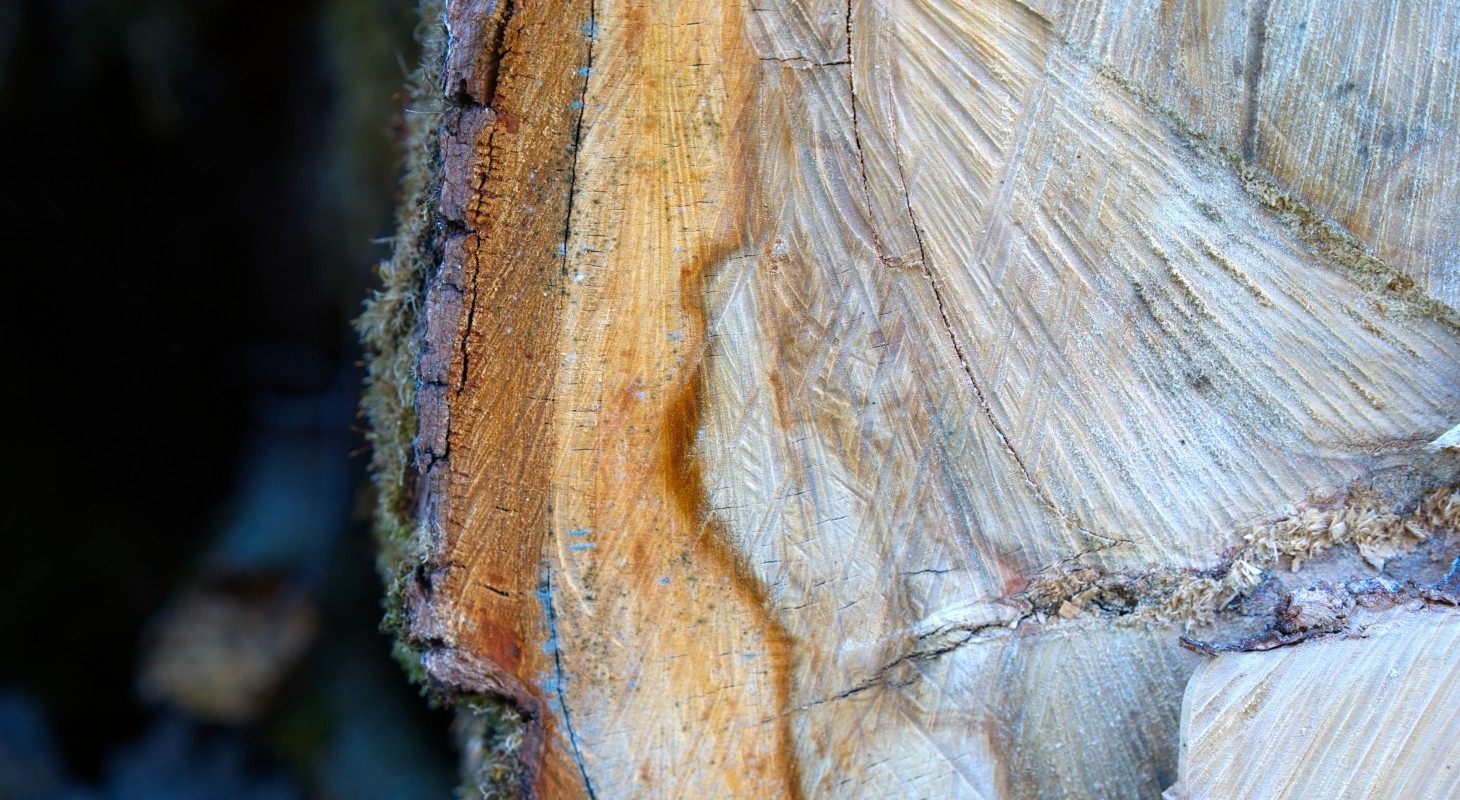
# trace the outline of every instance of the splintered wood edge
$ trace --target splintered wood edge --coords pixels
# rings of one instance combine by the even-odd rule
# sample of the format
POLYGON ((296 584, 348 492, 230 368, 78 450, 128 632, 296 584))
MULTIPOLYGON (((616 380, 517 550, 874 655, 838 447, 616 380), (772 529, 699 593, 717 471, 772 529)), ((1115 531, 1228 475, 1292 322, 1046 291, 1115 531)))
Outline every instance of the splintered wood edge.
POLYGON ((1165 568, 1136 573, 1109 573, 1091 567, 1056 572, 1036 578, 1022 595, 1030 601, 1032 610, 1067 620, 1106 613, 1094 600, 1116 588, 1138 587, 1140 600, 1127 611, 1136 619, 1178 623, 1188 628, 1215 625, 1217 618, 1278 573, 1284 574, 1286 583, 1298 583, 1304 562, 1316 562, 1340 548, 1355 553, 1376 573, 1384 568, 1386 561, 1412 552, 1427 542, 1453 537, 1460 528, 1460 487, 1449 485, 1430 490, 1405 512, 1396 513, 1394 499, 1364 485, 1328 498, 1318 498, 1301 508, 1236 531, 1232 538, 1242 543, 1221 556, 1212 569, 1200 574, 1188 569, 1165 568))

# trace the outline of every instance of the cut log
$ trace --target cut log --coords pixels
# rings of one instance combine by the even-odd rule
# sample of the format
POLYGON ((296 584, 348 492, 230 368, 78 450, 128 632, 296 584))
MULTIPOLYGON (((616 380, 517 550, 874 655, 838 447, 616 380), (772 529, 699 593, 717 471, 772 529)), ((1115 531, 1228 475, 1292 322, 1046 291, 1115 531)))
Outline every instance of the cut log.
MULTIPOLYGON (((1436 443, 1460 418, 1460 206, 1460 27, 1453 2, 1408 11, 1345 3, 906 2, 451 2, 443 10, 451 41, 441 59, 439 234, 405 240, 397 264, 437 248, 420 334, 416 505, 398 505, 418 529, 412 555, 396 564, 406 639, 439 693, 507 697, 525 717, 522 785, 544 797, 1153 797, 1176 780, 1180 696, 1202 656, 1179 647, 1181 632, 1228 640, 1256 632, 1306 561, 1332 580, 1420 573, 1455 556, 1460 458, 1436 443)), ((393 372, 377 361, 378 391, 393 372)))
POLYGON ((1222 655, 1199 668, 1188 685, 1182 722, 1181 781, 1166 794, 1172 800, 1207 798, 1443 798, 1460 796, 1460 653, 1460 614, 1399 610, 1369 616, 1349 634, 1273 651, 1222 655))

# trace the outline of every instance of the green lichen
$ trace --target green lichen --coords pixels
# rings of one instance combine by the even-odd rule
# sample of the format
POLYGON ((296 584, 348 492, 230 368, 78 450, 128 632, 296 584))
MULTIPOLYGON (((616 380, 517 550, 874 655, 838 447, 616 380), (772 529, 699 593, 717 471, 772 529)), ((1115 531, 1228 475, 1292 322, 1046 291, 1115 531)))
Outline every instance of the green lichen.
POLYGON ((374 525, 378 546, 377 566, 386 584, 384 628, 396 637, 395 654, 415 683, 425 678, 416 653, 402 638, 404 618, 403 582, 421 558, 411 491, 413 443, 417 428, 415 404, 424 292, 429 269, 438 260, 439 244, 436 239, 435 198, 439 192, 440 158, 437 131, 442 107, 438 90, 447 39, 441 0, 422 0, 417 38, 422 47, 421 62, 409 80, 406 114, 405 164, 391 256, 376 268, 380 287, 370 296, 356 325, 366 351, 367 376, 361 409, 370 426, 366 436, 372 448, 371 473, 376 498, 374 525))
POLYGON ((513 800, 528 796, 526 767, 520 756, 527 730, 526 723, 518 711, 499 698, 485 695, 475 695, 458 698, 457 704, 460 710, 454 728, 455 737, 462 756, 462 774, 464 783, 457 793, 458 797, 486 800, 513 800))

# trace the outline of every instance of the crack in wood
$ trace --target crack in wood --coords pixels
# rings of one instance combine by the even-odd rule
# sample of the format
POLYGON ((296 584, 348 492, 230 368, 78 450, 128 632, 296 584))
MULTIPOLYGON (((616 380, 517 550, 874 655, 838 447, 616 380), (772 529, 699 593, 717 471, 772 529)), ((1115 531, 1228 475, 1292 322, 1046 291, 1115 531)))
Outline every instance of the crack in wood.
POLYGON ((575 762, 578 767, 584 784, 584 788, 590 800, 596 800, 596 795, 583 758, 578 737, 572 724, 571 713, 565 689, 566 673, 563 666, 561 640, 558 633, 552 586, 552 573, 550 560, 545 559, 543 567, 542 588, 539 593, 548 625, 555 674, 553 687, 561 713, 575 762))
MULTIPOLYGON (((590 80, 592 76, 594 43, 597 33, 597 17, 596 0, 589 0, 589 20, 583 32, 588 39, 585 62, 580 72, 583 78, 572 140, 572 157, 568 168, 566 209, 562 250, 562 276, 568 275, 568 269, 579 162, 590 80)), ((578 735, 573 725, 564 686, 565 676, 556 625, 556 615, 551 588, 551 565, 545 562, 543 579, 548 590, 543 601, 554 644, 552 655, 556 671, 556 691, 573 756, 583 781, 585 791, 590 800, 595 800, 596 796, 582 752, 578 735)), ((552 527, 553 510, 550 505, 548 511, 549 529, 552 527)), ((548 398, 545 402, 554 403, 554 398, 548 398)))
POLYGON ((1249 24, 1244 71, 1244 114, 1241 138, 1241 151, 1244 159, 1254 161, 1256 157, 1259 91, 1264 59, 1267 29, 1271 0, 1257 0, 1249 11, 1249 24))

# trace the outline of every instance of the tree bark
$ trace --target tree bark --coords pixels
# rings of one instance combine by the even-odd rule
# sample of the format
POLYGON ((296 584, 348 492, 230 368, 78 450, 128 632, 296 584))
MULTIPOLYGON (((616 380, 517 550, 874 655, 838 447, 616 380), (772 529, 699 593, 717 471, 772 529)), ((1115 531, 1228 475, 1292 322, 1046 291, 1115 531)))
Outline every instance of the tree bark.
POLYGON ((1299 659, 1351 628, 1286 624, 1279 612, 1321 577, 1353 599, 1370 595, 1354 581, 1383 576, 1399 614, 1442 614, 1454 596, 1434 588, 1458 552, 1460 458, 1436 442, 1460 420, 1460 5, 1205 0, 1180 3, 930 0, 618 2, 614 0, 448 1, 440 83, 438 252, 419 335, 416 544, 401 576, 405 639, 442 695, 508 697, 525 718, 521 786, 543 797, 1153 797, 1177 781, 1182 696, 1193 670, 1216 653, 1288 646, 1299 659))

